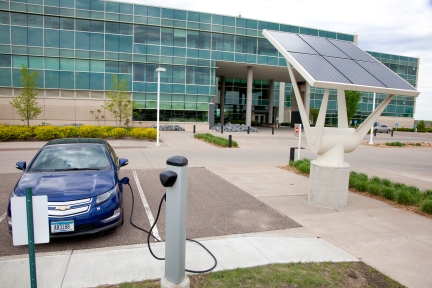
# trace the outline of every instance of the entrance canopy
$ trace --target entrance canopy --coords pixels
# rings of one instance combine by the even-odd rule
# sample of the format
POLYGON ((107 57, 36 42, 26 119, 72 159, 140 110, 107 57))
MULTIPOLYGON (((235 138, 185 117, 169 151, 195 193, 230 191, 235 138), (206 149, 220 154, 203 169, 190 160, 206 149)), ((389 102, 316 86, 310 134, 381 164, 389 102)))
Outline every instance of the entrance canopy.
POLYGON ((263 34, 287 60, 287 65, 291 65, 311 86, 319 88, 328 88, 402 95, 409 96, 418 96, 420 92, 402 78, 367 53, 351 42, 299 34, 267 30, 263 30, 263 34))

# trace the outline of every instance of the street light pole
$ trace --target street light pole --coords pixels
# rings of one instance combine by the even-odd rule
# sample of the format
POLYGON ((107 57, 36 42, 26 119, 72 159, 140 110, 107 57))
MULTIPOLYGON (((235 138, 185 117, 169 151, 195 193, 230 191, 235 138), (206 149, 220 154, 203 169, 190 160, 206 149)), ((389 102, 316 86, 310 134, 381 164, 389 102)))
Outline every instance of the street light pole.
POLYGON ((158 74, 157 91, 157 129, 157 139, 156 146, 160 146, 159 141, 159 123, 160 97, 160 73, 166 71, 166 69, 161 67, 158 67, 156 70, 156 71, 158 74))
MULTIPOLYGON (((373 125, 371 128, 370 139, 369 144, 373 144, 373 125)), ((372 114, 375 109, 375 102, 376 94, 374 91, 373 98, 373 107, 372 114)))

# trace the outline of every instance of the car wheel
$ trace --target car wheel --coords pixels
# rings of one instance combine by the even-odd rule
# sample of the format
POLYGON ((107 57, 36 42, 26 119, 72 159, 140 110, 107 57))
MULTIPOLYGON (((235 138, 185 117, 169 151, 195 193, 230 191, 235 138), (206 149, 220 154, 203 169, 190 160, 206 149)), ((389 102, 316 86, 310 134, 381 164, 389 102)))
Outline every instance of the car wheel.
POLYGON ((390 133, 390 129, 389 128, 386 132, 386 133, 390 133))

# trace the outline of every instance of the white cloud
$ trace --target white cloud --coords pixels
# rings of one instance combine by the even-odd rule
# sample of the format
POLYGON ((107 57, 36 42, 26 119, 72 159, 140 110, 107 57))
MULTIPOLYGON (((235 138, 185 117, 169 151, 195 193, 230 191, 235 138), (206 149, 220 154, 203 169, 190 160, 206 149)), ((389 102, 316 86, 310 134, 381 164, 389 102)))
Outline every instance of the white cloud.
POLYGON ((221 0, 215 1, 183 0, 166 0, 162 2, 158 0, 129 0, 123 2, 136 3, 147 5, 160 6, 233 16, 237 16, 240 11, 242 17, 275 22, 346 33, 357 33, 359 37, 359 46, 365 50, 401 55, 420 58, 418 89, 421 93, 417 101, 415 119, 432 120, 432 0, 365 0, 361 1, 333 0, 260 0, 238 1, 221 0))

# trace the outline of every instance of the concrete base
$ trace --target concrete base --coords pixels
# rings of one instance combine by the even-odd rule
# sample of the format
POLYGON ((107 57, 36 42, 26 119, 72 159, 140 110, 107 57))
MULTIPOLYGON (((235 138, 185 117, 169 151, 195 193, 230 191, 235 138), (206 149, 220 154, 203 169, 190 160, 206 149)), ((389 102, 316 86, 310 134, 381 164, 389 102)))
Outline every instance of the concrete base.
POLYGON ((190 286, 190 280, 188 276, 186 274, 182 282, 178 284, 176 284, 168 280, 164 277, 161 278, 161 287, 164 288, 189 288, 190 286))
POLYGON ((340 166, 330 166, 319 164, 314 160, 311 163, 308 197, 308 203, 316 206, 330 208, 337 208, 347 206, 348 189, 350 168, 349 164, 345 162, 340 166))

